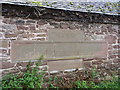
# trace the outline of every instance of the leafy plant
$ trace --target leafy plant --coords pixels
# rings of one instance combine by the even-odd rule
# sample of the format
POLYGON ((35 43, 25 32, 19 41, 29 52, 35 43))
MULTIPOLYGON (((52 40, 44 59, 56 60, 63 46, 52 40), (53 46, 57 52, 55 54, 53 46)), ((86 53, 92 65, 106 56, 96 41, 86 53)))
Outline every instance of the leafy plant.
POLYGON ((44 81, 43 77, 44 79, 45 72, 41 70, 39 70, 40 60, 41 58, 42 60, 42 56, 36 64, 35 67, 31 68, 30 66, 31 62, 29 62, 29 63, 26 68, 27 68, 26 72, 18 74, 18 75, 11 74, 6 76, 6 77, 3 78, 2 83, 2 88, 37 88, 35 87, 39 88, 43 88, 42 87, 44 81))
POLYGON ((90 71, 85 70, 85 73, 83 70, 83 73, 79 72, 79 71, 68 73, 68 75, 62 76, 62 77, 58 75, 59 76, 55 75, 47 76, 47 80, 46 77, 45 72, 41 70, 39 70, 39 65, 41 64, 41 60, 45 57, 41 56, 38 60, 39 61, 35 63, 35 67, 32 67, 31 69, 31 62, 26 66, 27 70, 26 72, 15 75, 13 74, 7 75, 7 76, 3 78, 2 83, 2 88, 17 88, 21 89, 26 88, 42 88, 45 84, 46 86, 44 87, 51 88, 58 88, 56 89, 61 88, 90 88, 88 89, 92 90, 92 88, 97 88, 95 89, 100 88, 106 89, 108 88, 117 90, 117 89, 119 90, 120 86, 120 78, 115 76, 115 75, 110 78, 109 80, 105 79, 102 81, 103 80, 98 80, 96 81, 100 81, 96 83, 95 78, 96 80, 96 76, 97 78, 99 74, 95 68, 90 71))
POLYGON ((120 87, 120 86, 117 80, 119 79, 114 78, 113 80, 105 81, 106 80, 102 81, 100 82, 102 83, 96 84, 92 81, 83 81, 85 80, 81 81, 76 81, 75 84, 77 88, 112 88, 116 90, 120 87))

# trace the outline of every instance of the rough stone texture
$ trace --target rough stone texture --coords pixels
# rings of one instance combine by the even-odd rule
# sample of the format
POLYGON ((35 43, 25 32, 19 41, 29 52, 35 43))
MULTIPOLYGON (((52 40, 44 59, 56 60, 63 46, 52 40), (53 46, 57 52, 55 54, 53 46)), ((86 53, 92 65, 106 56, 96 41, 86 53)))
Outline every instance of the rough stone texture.
POLYGON ((6 62, 1 62, 0 60, 0 62, 2 66, 0 66, 0 69, 4 69, 13 68, 15 64, 16 63, 6 62))
POLYGON ((8 41, 6 40, 0 40, 0 47, 4 48, 8 48, 8 41))
POLYGON ((22 66, 20 67, 26 67, 28 65, 32 66, 33 64, 34 66, 34 62, 28 63, 30 62, 18 62, 16 65, 16 67, 22 66))
MULTIPOLYGON (((21 66, 21 67, 25 67, 27 63, 24 63, 20 60, 24 60, 37 59, 43 54, 47 56, 47 53, 49 57, 57 57, 66 56, 77 55, 79 54, 83 60, 84 66, 87 68, 92 68, 94 67, 100 69, 104 69, 107 71, 116 72, 120 66, 119 62, 120 56, 119 51, 120 53, 119 47, 120 49, 119 42, 120 44, 119 33, 120 35, 119 22, 120 20, 119 15, 109 15, 93 13, 68 11, 62 10, 53 9, 41 8, 42 12, 40 10, 41 16, 37 16, 34 12, 34 8, 26 6, 16 5, 3 4, 3 16, 0 16, 0 61, 3 61, 0 67, 6 69, 12 68, 10 72, 14 72, 15 69, 14 64, 18 67, 21 66), (83 49, 79 47, 81 47, 81 43, 80 45, 75 43, 73 45, 73 41, 78 41, 80 40, 92 42, 100 42, 102 43, 95 43, 97 44, 92 43, 82 44, 83 49), (101 58, 86 57, 86 58, 81 56, 86 54, 86 53, 93 56, 97 55, 101 55, 106 57, 105 58, 104 60, 101 56, 98 56, 101 58), (45 43, 49 42, 47 41, 52 41, 61 42, 62 43, 54 44, 54 48, 56 48, 56 52, 53 48, 51 44, 46 45, 45 43), (27 43, 22 45, 20 44, 21 43, 12 45, 11 43, 12 43, 17 40, 19 40, 27 43), (42 43, 40 41, 44 42, 42 45, 37 44, 33 43, 35 45, 31 45, 32 43, 25 42, 29 40, 30 40, 34 41, 38 43, 42 43), (107 43, 108 50, 103 50, 107 48, 106 47, 107 46, 101 42, 105 42, 107 43), (15 62, 19 57, 18 64, 17 62, 13 63, 12 58, 15 62), (64 42, 67 42, 72 42, 67 44, 62 44, 64 40, 64 42), (80 49, 80 52, 85 53, 83 54, 79 53, 79 50, 80 49), (103 49, 100 45, 105 46, 103 49), (92 52, 88 53, 89 50, 92 50, 92 52), (99 51, 98 54, 94 52, 99 51), (78 51, 76 54, 75 50, 78 51), (25 57, 29 57, 30 58, 25 58, 25 57), (107 53, 107 58, 106 55, 107 53)), ((8 71, 4 72, 7 74, 8 71)))

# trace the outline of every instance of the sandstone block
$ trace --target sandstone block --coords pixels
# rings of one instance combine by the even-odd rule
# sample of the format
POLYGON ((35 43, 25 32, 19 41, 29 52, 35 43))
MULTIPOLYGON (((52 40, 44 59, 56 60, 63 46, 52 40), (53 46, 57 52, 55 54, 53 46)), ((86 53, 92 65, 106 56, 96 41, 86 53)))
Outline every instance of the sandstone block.
POLYGON ((61 71, 69 69, 72 69, 83 68, 83 65, 82 60, 78 59, 74 60, 62 60, 52 61, 48 61, 47 64, 49 68, 47 69, 50 71, 61 71))

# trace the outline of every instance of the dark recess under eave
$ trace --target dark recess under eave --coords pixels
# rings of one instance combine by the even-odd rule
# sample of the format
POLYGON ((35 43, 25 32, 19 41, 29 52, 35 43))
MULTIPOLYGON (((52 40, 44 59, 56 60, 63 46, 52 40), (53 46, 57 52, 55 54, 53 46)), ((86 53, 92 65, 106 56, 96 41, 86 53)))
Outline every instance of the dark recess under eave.
POLYGON ((39 19, 52 19, 57 20, 72 21, 76 21, 86 23, 99 23, 114 24, 120 24, 120 15, 110 15, 98 13, 84 12, 77 11, 73 11, 58 9, 49 8, 36 6, 19 5, 18 5, 6 3, 2 3, 2 16, 9 17, 19 17, 24 18, 39 19))

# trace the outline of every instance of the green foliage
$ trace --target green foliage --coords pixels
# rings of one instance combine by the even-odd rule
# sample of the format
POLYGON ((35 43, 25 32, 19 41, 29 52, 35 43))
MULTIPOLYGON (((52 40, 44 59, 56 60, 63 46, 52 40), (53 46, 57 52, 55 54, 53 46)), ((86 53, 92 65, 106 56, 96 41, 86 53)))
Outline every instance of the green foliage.
POLYGON ((96 68, 93 68, 92 71, 91 75, 93 79, 99 74, 96 70, 96 68))
POLYGON ((88 86, 86 81, 76 81, 75 83, 77 86, 77 88, 89 88, 89 86, 88 86))
POLYGON ((73 2, 69 2, 70 5, 73 5, 75 3, 73 2))
POLYGON ((2 81, 2 88, 17 88, 21 89, 26 88, 41 88, 46 84, 47 86, 45 87, 50 88, 65 88, 63 87, 68 88, 89 88, 91 90, 94 88, 101 88, 105 89, 110 88, 116 90, 120 88, 120 77, 112 76, 110 80, 105 80, 101 81, 97 79, 98 82, 96 82, 94 81, 99 74, 95 68, 90 71, 92 72, 90 72, 86 70, 84 74, 86 75, 83 77, 81 77, 85 79, 79 79, 82 78, 77 76, 79 76, 78 74, 74 75, 73 74, 74 78, 74 80, 71 76, 70 78, 65 77, 53 76, 49 76, 49 78, 47 79, 45 79, 45 72, 41 70, 38 69, 40 68, 38 68, 41 62, 41 60, 45 57, 41 56, 38 60, 38 62, 36 62, 36 66, 32 68, 31 67, 31 62, 26 66, 27 70, 26 72, 15 75, 11 74, 4 77, 2 81))
POLYGON ((85 80, 81 81, 77 81, 75 82, 76 88, 112 88, 117 90, 120 86, 118 82, 118 79, 117 78, 113 78, 112 80, 105 81, 105 80, 100 82, 99 84, 96 84, 92 81, 83 81, 85 80))
POLYGON ((52 83, 53 82, 57 82, 58 81, 58 77, 55 76, 54 78, 49 78, 48 84, 50 85, 49 88, 59 88, 52 83))
POLYGON ((44 81, 43 77, 44 79, 45 72, 44 72, 40 70, 39 69, 38 67, 40 62, 38 60, 38 63, 36 63, 36 66, 32 68, 30 66, 31 62, 29 62, 29 63, 26 68, 27 68, 27 71, 23 73, 21 73, 17 75, 12 74, 8 75, 7 76, 3 78, 2 83, 2 88, 37 88, 35 87, 39 88, 43 88, 42 87, 44 81))

